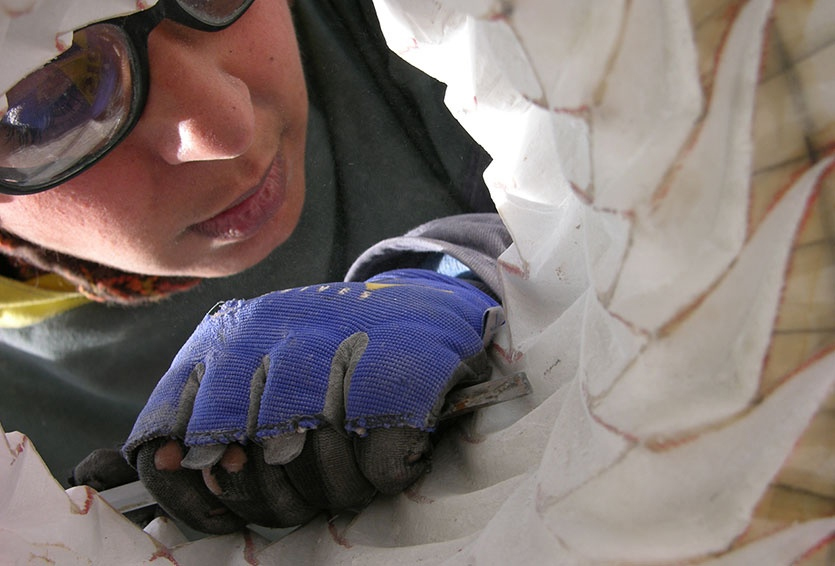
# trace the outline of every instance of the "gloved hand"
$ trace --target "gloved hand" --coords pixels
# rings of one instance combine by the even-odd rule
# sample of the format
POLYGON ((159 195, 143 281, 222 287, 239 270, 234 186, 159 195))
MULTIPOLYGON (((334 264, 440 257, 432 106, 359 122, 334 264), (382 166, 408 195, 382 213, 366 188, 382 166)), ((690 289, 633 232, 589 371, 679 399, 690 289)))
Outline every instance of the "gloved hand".
POLYGON ((402 492, 426 470, 431 435, 446 393, 454 386, 485 380, 489 372, 484 345, 486 314, 499 306, 493 299, 463 281, 425 270, 407 269, 383 273, 364 283, 333 283, 275 292, 252 300, 222 302, 205 317, 156 387, 124 447, 124 456, 137 467, 141 480, 165 510, 196 529, 213 533, 231 532, 250 522, 275 528, 303 524, 321 511, 363 507, 377 491, 388 494, 402 492))

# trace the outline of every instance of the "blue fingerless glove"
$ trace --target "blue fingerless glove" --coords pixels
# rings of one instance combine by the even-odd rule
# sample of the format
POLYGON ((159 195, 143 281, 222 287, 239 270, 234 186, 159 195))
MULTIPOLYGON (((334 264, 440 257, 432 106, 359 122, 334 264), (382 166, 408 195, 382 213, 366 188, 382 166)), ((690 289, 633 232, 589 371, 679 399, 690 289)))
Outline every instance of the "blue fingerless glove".
POLYGON ((430 438, 445 397, 454 385, 484 380, 489 373, 485 351, 485 315, 499 306, 492 298, 463 281, 427 270, 407 269, 383 273, 363 283, 332 283, 279 291, 250 300, 222 302, 206 316, 174 360, 141 413, 122 452, 138 468, 142 480, 167 510, 196 528, 210 532, 227 532, 251 522, 273 526, 289 526, 306 520, 320 510, 362 506, 376 491, 395 493, 410 485, 425 470, 430 438), (161 466, 156 450, 173 440, 184 454, 180 466, 161 466), (233 445, 242 452, 231 466, 228 448, 233 445))

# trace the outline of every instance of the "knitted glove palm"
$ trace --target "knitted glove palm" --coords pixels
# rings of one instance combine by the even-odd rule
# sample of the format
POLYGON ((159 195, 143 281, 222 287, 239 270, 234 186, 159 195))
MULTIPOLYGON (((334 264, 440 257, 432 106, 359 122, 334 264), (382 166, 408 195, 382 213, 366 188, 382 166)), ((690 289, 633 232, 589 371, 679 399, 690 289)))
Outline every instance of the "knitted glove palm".
POLYGON ((303 523, 320 511, 361 507, 378 491, 390 494, 403 490, 424 472, 431 447, 430 438, 446 394, 454 385, 484 380, 488 373, 484 342, 486 313, 498 306, 494 300, 465 282, 429 271, 412 269, 387 272, 364 283, 335 283, 279 291, 252 300, 224 302, 206 316, 166 372, 137 420, 123 453, 135 465, 143 482, 166 510, 198 530, 216 533, 233 531, 250 522, 280 528, 303 523), (163 464, 162 448, 169 451, 174 440, 184 457, 177 465, 163 464))

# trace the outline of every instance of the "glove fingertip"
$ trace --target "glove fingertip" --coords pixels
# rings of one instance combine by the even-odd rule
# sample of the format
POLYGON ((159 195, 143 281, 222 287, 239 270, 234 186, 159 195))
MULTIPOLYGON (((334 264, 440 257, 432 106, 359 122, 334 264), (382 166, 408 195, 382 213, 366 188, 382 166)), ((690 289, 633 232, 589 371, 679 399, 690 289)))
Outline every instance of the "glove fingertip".
POLYGON ((368 481, 380 492, 387 495, 398 494, 418 480, 430 467, 429 457, 432 451, 432 446, 428 432, 412 428, 371 429, 366 436, 357 440, 355 449, 359 468, 368 481))
POLYGON ((212 467, 220 460, 226 450, 227 445, 223 444, 214 444, 216 445, 196 446, 190 448, 185 456, 181 461, 182 467, 194 470, 199 470, 212 467))
POLYGON ((243 519, 231 512, 205 485, 201 472, 180 467, 176 470, 160 470, 157 466, 156 451, 169 439, 158 439, 140 446, 136 451, 136 464, 140 479, 154 498, 167 513, 190 527, 202 532, 213 534, 226 534, 238 531, 244 528, 246 523, 243 519))
POLYGON ((68 480, 72 486, 87 485, 97 490, 101 491, 131 482, 138 479, 136 470, 123 458, 119 450, 115 449, 97 449, 74 467, 68 480))
POLYGON ((304 448, 306 437, 306 432, 296 433, 295 432, 266 439, 262 442, 264 461, 270 465, 284 465, 297 458, 304 448))

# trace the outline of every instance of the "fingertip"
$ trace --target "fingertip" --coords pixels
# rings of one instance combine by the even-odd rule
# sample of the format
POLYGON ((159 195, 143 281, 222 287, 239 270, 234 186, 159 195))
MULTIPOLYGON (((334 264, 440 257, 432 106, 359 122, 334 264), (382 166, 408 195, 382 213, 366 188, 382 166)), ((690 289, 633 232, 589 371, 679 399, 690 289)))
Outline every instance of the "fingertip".
POLYGON ((165 471, 174 472, 182 469, 183 451, 181 444, 177 440, 170 439, 155 450, 154 457, 154 466, 157 471, 165 471))
POLYGON ((246 521, 232 512, 207 488, 200 472, 179 466, 184 450, 179 441, 171 439, 157 439, 140 446, 137 450, 137 470, 144 485, 164 510, 187 525, 199 531, 214 534, 224 534, 237 531, 245 527, 246 521))
POLYGON ((244 449, 240 444, 232 444, 227 447, 219 463, 228 473, 236 473, 243 470, 247 462, 248 458, 244 449))
POLYGON ((432 451, 432 446, 428 433, 417 429, 404 428, 370 430, 366 437, 357 440, 356 446, 357 462, 363 474, 375 487, 380 492, 387 495, 398 494, 418 480, 430 467, 429 457, 432 451))
POLYGON ((236 444, 226 446, 216 465, 214 464, 201 468, 201 472, 203 480, 207 488, 215 495, 220 497, 225 495, 225 489, 221 484, 215 471, 229 474, 236 474, 243 471, 246 465, 248 459, 246 453, 241 445, 236 444))
POLYGON ((219 496, 223 495, 223 490, 214 474, 210 468, 205 468, 201 470, 203 481, 206 486, 214 495, 219 496))

